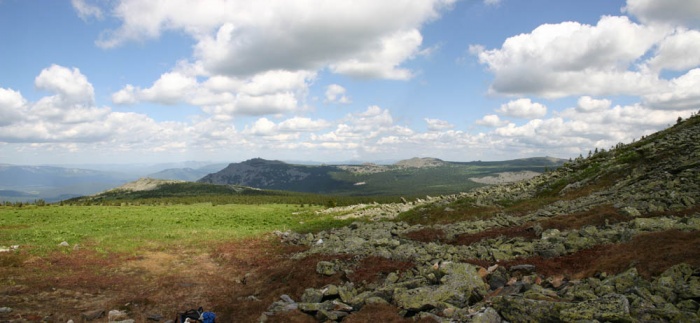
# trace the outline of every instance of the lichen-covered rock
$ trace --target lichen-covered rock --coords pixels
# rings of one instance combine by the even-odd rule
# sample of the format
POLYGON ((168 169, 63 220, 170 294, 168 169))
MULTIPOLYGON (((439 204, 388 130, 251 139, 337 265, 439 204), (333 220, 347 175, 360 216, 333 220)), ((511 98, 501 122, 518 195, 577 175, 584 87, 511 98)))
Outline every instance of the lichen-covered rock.
POLYGON ((294 301, 287 295, 281 295, 281 300, 273 302, 267 309, 267 311, 263 314, 266 316, 273 316, 277 314, 292 311, 298 309, 298 304, 294 301))
POLYGON ((641 231, 654 231, 667 230, 673 228, 676 223, 673 219, 664 217, 658 218, 636 218, 632 221, 633 227, 641 231))
POLYGON ((374 304, 388 304, 388 302, 384 299, 380 297, 376 296, 372 296, 365 299, 364 302, 365 305, 374 304))
POLYGON ((547 289, 542 287, 538 285, 533 285, 522 295, 528 299, 541 300, 558 301, 559 299, 558 294, 553 290, 547 289))
POLYGON ((627 207, 623 207, 620 211, 624 214, 628 216, 634 217, 638 217, 642 215, 641 214, 635 207, 629 206, 625 206, 627 207))
POLYGON ((330 276, 334 275, 336 272, 336 267, 335 263, 327 261, 319 261, 316 266, 316 272, 323 275, 330 276))
POLYGON ((322 322, 334 321, 338 321, 349 315, 349 313, 348 312, 340 311, 326 310, 322 309, 317 312, 315 318, 322 322))
POLYGON ((304 312, 316 312, 322 309, 324 305, 325 304, 317 303, 298 303, 298 309, 304 312))
POLYGON ((492 299, 492 305, 505 320, 513 322, 525 322, 529 323, 550 322, 555 322, 559 321, 559 310, 556 302, 526 299, 519 295, 513 295, 511 296, 497 296, 492 299))
POLYGON ((560 242, 548 240, 539 240, 534 246, 534 252, 539 255, 545 258, 552 258, 560 256, 566 254, 566 248, 564 244, 560 242))
POLYGON ((311 288, 307 288, 304 292, 301 298, 301 301, 305 303, 320 303, 323 298, 323 292, 319 290, 311 288))
POLYGON ((700 277, 694 276, 693 268, 684 263, 673 266, 662 273, 652 284, 654 291, 658 294, 662 296, 668 301, 674 303, 678 300, 692 299, 696 299, 700 298, 700 277))
POLYGON ((348 300, 343 300, 343 302, 348 304, 352 306, 352 307, 356 307, 358 308, 366 304, 367 304, 367 300, 374 297, 377 297, 373 291, 365 291, 363 292, 355 295, 351 298, 348 300))
POLYGON ((352 283, 346 283, 345 285, 341 286, 338 287, 338 295, 343 302, 347 303, 351 301, 357 294, 357 292, 354 287, 352 283))
POLYGON ((324 286, 321 290, 322 294, 324 297, 333 296, 338 296, 339 292, 339 290, 338 286, 332 284, 324 286))
POLYGON ((478 301, 486 294, 487 288, 486 284, 479 275, 475 267, 469 264, 461 263, 444 263, 439 266, 437 275, 441 276, 439 285, 430 285, 411 289, 399 288, 394 291, 394 300, 397 306, 412 311, 417 311, 434 308, 443 303, 447 303, 459 307, 464 307, 468 305, 472 302, 478 301))
POLYGON ((562 322, 586 321, 596 320, 601 321, 630 322, 634 320, 630 315, 630 307, 627 299, 624 295, 612 294, 597 299, 578 302, 566 302, 542 300, 536 300, 525 298, 519 295, 509 296, 498 296, 493 299, 493 306, 501 315, 505 319, 509 321, 526 322, 562 322))
POLYGON ((595 300, 586 301, 575 303, 569 303, 560 310, 559 319, 568 322, 587 320, 609 321, 616 322, 631 322, 630 309, 629 303, 627 299, 624 295, 616 294, 611 294, 595 300))
POLYGON ((503 320, 497 311, 491 307, 486 307, 486 308, 476 313, 471 316, 471 323, 501 323, 503 320))
POLYGON ((648 287, 649 283, 642 278, 639 274, 636 268, 632 268, 622 273, 605 279, 602 283, 604 285, 598 288, 598 294, 602 296, 609 293, 609 290, 605 290, 604 286, 609 286, 614 288, 615 292, 620 293, 628 293, 630 289, 640 287, 648 287))

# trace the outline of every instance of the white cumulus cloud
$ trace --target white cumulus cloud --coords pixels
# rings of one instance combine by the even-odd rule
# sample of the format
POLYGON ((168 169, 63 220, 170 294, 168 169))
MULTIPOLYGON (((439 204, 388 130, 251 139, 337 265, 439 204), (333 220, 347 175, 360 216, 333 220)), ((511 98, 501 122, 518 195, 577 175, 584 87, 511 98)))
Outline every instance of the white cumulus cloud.
POLYGON ((332 84, 327 86, 325 94, 326 102, 333 103, 346 104, 351 103, 351 99, 346 95, 346 89, 338 84, 332 84))
POLYGON ((71 4, 78 14, 80 18, 84 20, 88 20, 89 18, 94 17, 97 19, 103 19, 103 13, 102 9, 98 6, 93 4, 88 3, 86 0, 71 0, 71 4))
POLYGON ((471 46, 470 51, 477 54, 480 62, 486 65, 495 77, 490 91, 512 95, 520 95, 527 94, 555 98, 573 95, 641 94, 650 91, 660 83, 656 75, 630 69, 633 64, 669 33, 668 29, 635 24, 626 17, 603 16, 595 26, 572 22, 540 25, 530 33, 509 37, 499 49, 487 50, 477 45, 471 46))
POLYGON ((502 120, 498 115, 492 114, 491 115, 487 115, 483 117, 475 122, 478 126, 479 125, 490 127, 498 127, 503 126, 509 123, 507 120, 502 120))
POLYGON ((201 82, 197 81, 196 75, 190 75, 186 70, 177 69, 174 71, 165 73, 151 86, 147 88, 136 87, 130 84, 112 94, 112 101, 116 104, 132 104, 144 101, 169 105, 183 103, 198 106, 206 113, 231 117, 235 115, 257 115, 276 114, 290 112, 300 109, 300 101, 304 101, 310 82, 315 78, 315 73, 306 71, 291 72, 278 70, 261 73, 248 78, 240 78, 224 76, 212 76, 201 82))
POLYGON ((595 99, 589 96, 583 96, 578 99, 576 109, 579 112, 586 113, 606 110, 610 107, 612 103, 610 100, 604 99, 601 100, 595 99))
POLYGON ((424 119, 427 124, 428 130, 431 131, 441 131, 451 129, 455 127, 454 125, 447 121, 438 119, 430 118, 426 118, 424 119))
POLYGON ((671 80, 667 85, 660 90, 643 96, 644 102, 650 106, 658 109, 673 110, 682 110, 697 109, 700 105, 700 68, 696 68, 683 75, 671 80))
POLYGON ((503 115, 513 117, 530 119, 535 118, 543 117, 547 112, 547 108, 542 104, 534 102, 527 98, 523 98, 514 100, 502 105, 496 112, 503 115))
POLYGON ((23 117, 26 101, 20 93, 11 89, 0 88, 0 126, 9 125, 22 119, 23 117))
POLYGON ((153 39, 168 31, 181 31, 191 36, 195 42, 193 57, 212 75, 249 76, 272 70, 318 70, 329 65, 336 72, 354 76, 399 79, 411 78, 412 72, 400 66, 403 62, 412 58, 421 50, 422 37, 418 31, 423 24, 438 17, 441 11, 449 9, 456 0, 412 0, 378 1, 369 0, 321 2, 311 0, 289 1, 262 0, 253 2, 242 0, 206 0, 196 1, 182 0, 160 1, 120 0, 112 7, 112 14, 122 22, 118 28, 105 31, 97 44, 107 48, 118 46, 126 42, 153 39))
POLYGON ((17 91, 0 88, 0 129, 0 142, 24 144, 44 149, 53 149, 61 146, 72 151, 96 149, 101 152, 128 151, 135 149, 151 150, 157 147, 176 147, 175 142, 183 142, 183 137, 187 137, 187 129, 182 123, 168 122, 159 123, 144 114, 116 112, 107 107, 95 106, 93 86, 77 68, 69 68, 58 65, 53 65, 41 71, 35 79, 35 86, 52 93, 33 102, 27 100, 17 91))
POLYGON ((401 31, 385 37, 379 40, 379 45, 359 53, 354 57, 350 59, 341 61, 330 65, 331 70, 337 73, 362 78, 376 78, 402 80, 413 78, 413 74, 409 69, 397 67, 403 62, 417 55, 419 51, 422 41, 422 37, 420 33, 417 29, 412 29, 407 31, 401 31))
POLYGON ((89 105, 94 102, 94 88, 88 81, 86 77, 82 74, 78 68, 72 68, 72 69, 54 64, 47 68, 42 70, 40 74, 35 79, 35 86, 39 89, 45 90, 56 93, 56 100, 60 100, 64 104, 68 105, 73 104, 80 104, 89 105))
POLYGON ((663 69, 677 71, 682 71, 700 66, 700 55, 694 55, 689 53, 700 53, 700 31, 696 30, 677 29, 675 33, 660 42, 654 56, 648 60, 647 64, 651 70, 657 73, 663 69))

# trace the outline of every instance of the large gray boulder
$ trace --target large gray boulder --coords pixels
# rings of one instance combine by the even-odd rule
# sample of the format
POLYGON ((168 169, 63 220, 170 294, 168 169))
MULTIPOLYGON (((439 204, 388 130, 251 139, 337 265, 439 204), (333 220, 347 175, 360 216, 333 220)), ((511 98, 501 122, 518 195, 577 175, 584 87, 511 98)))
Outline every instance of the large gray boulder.
POLYGON ((519 295, 507 296, 501 296, 493 298, 493 306, 505 320, 519 322, 563 322, 590 321, 594 320, 601 321, 624 322, 629 322, 634 321, 630 315, 630 306, 628 300, 624 295, 616 294, 611 294, 597 299, 578 302, 566 302, 528 299, 519 295))
POLYGON ((397 306, 410 311, 420 311, 437 307, 447 304, 457 307, 464 307, 477 301, 481 300, 486 293, 488 287, 479 274, 476 268, 472 265, 464 263, 442 263, 437 270, 436 276, 440 276, 439 284, 423 286, 411 289, 401 288, 397 288, 394 292, 394 300, 397 306))

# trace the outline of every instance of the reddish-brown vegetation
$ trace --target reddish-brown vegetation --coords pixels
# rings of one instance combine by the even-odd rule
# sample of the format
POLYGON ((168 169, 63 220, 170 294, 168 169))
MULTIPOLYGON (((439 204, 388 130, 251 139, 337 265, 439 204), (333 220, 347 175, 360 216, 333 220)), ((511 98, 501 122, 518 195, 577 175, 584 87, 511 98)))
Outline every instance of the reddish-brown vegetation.
MULTIPOLYGON (((601 245, 564 256, 552 258, 535 257, 516 259, 498 263, 507 267, 522 264, 531 264, 536 266, 537 273, 546 277, 561 274, 574 279, 594 276, 599 273, 617 274, 630 268, 635 267, 641 275, 647 278, 657 275, 674 265, 685 262, 694 267, 700 267, 700 235, 695 231, 686 232, 676 230, 648 233, 637 235, 628 242, 617 244, 601 245)), ((484 267, 491 265, 488 261, 478 260, 467 260, 467 262, 484 267)))
POLYGON ((346 323, 361 323, 372 322, 401 323, 416 322, 429 323, 436 321, 432 319, 423 319, 414 321, 412 318, 405 318, 399 315, 399 310, 397 307, 387 304, 371 304, 363 307, 357 312, 352 314, 342 321, 346 323))
POLYGON ((404 235, 405 238, 412 240, 426 243, 431 242, 445 242, 446 238, 446 234, 443 230, 429 227, 427 227, 422 229, 410 232, 404 235))
POLYGON ((504 227, 496 228, 472 234, 462 234, 457 236, 451 241, 449 241, 450 244, 461 245, 469 245, 473 243, 478 242, 484 239, 488 239, 500 237, 510 238, 519 237, 525 238, 527 240, 531 240, 537 237, 534 230, 529 226, 519 226, 515 227, 504 227))
POLYGON ((508 227, 499 227, 472 234, 464 234, 456 236, 453 240, 447 243, 458 245, 468 245, 486 239, 496 238, 501 236, 507 238, 521 237, 527 240, 532 240, 537 238, 536 231, 532 228, 538 223, 542 230, 552 229, 565 230, 572 230, 579 229, 585 226, 600 226, 607 223, 612 224, 627 221, 631 218, 621 214, 617 209, 609 205, 603 205, 586 211, 572 214, 555 216, 536 223, 528 223, 520 226, 508 227))
POLYGON ((388 274, 394 272, 402 272, 413 268, 416 264, 406 261, 398 261, 380 257, 371 256, 362 259, 355 265, 352 273, 348 275, 349 280, 355 283, 371 283, 380 282, 380 280, 388 274))
POLYGON ((585 226, 601 226, 607 224, 613 224, 628 221, 632 218, 620 213, 620 211, 611 205, 601 205, 585 211, 572 214, 556 216, 539 222, 543 229, 573 230, 581 228, 585 226))

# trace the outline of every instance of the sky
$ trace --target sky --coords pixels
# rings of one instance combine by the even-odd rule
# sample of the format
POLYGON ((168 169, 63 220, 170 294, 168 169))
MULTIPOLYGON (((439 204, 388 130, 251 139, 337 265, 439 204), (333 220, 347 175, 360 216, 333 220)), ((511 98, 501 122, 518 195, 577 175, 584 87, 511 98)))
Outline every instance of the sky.
POLYGON ((665 128, 700 111, 700 0, 527 0, 254 0, 0 0, 0 163, 31 165, 48 164, 148 163, 190 161, 237 162, 256 157, 279 160, 328 162, 397 160, 415 157, 433 157, 451 161, 500 160, 544 156, 575 158, 597 148, 607 149, 665 128))

